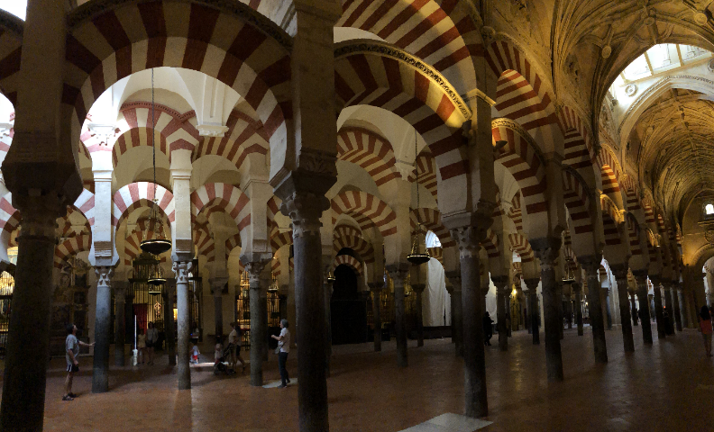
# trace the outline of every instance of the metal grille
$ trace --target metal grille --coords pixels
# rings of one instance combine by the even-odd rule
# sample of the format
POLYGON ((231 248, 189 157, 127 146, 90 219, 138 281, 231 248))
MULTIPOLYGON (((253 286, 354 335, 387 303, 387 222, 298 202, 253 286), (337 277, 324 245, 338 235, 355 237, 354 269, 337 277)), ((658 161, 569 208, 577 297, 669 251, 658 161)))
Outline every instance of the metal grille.
POLYGON ((236 315, 235 319, 242 331, 242 346, 246 349, 250 347, 250 302, 249 293, 250 289, 248 276, 248 272, 243 272, 241 276, 241 280, 240 284, 237 288, 238 294, 236 297, 236 315))
POLYGON ((3 272, 0 275, 0 355, 4 356, 6 347, 11 309, 11 305, 15 282, 13 276, 7 272, 3 272))
POLYGON ((149 254, 143 253, 133 262, 134 272, 134 278, 130 279, 132 294, 133 292, 133 303, 134 313, 137 318, 137 326, 145 331, 149 322, 154 322, 155 326, 160 333, 164 331, 164 320, 167 313, 170 318, 173 314, 173 311, 166 311, 164 299, 162 295, 155 295, 149 294, 149 290, 150 286, 147 281, 151 271, 152 266, 156 263, 156 259, 149 254))

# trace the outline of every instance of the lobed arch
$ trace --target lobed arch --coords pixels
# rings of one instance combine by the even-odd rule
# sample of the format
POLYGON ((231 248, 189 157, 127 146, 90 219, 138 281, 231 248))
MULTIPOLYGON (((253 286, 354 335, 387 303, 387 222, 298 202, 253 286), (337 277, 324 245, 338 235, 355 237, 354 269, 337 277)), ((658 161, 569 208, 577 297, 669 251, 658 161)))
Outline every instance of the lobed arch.
POLYGON ((353 270, 358 277, 363 275, 362 263, 356 258, 350 255, 345 254, 339 255, 334 259, 332 266, 333 271, 342 264, 346 266, 353 270))
POLYGON ((341 128, 337 137, 337 156, 338 160, 354 163, 367 171, 374 180, 378 188, 394 179, 401 179, 401 175, 396 167, 396 160, 392 146, 388 140, 369 130, 363 128, 350 126, 341 128))
POLYGON ((80 235, 78 236, 70 237, 55 247, 53 262, 54 268, 62 269, 69 258, 76 255, 77 253, 85 251, 90 251, 92 242, 91 235, 80 235))
POLYGON ((354 218, 362 230, 374 227, 378 229, 384 238, 397 233, 396 219, 396 215, 392 209, 384 202, 378 198, 364 192, 358 191, 345 191, 333 198, 331 202, 331 207, 334 213, 333 220, 333 224, 335 224, 338 216, 342 214, 348 215, 354 218))
POLYGON ((228 129, 223 137, 201 137, 192 154, 192 163, 207 155, 214 155, 223 157, 234 164, 239 169, 246 157, 250 154, 256 153, 264 156, 268 154, 270 137, 261 123, 245 113, 234 109, 230 114, 226 123, 228 129))
POLYGON ((248 196, 235 186, 223 183, 207 183, 199 188, 191 194, 191 202, 192 216, 195 218, 204 211, 207 219, 215 211, 223 210, 235 221, 239 231, 243 231, 251 222, 251 216, 248 196))
POLYGON ((429 230, 433 232, 439 239, 443 248, 453 247, 456 246, 456 242, 452 239, 449 231, 443 224, 441 220, 441 214, 438 210, 429 208, 420 208, 416 209, 412 209, 410 213, 410 222, 412 234, 416 231, 418 224, 425 226, 429 230))
POLYGON ((278 154, 277 148, 284 148, 287 137, 286 120, 290 120, 291 112, 289 108, 291 71, 289 54, 292 44, 290 36, 274 23, 239 1, 225 6, 204 0, 161 0, 150 2, 137 2, 130 0, 93 0, 71 11, 67 17, 66 77, 63 88, 63 124, 70 128, 72 141, 77 143, 83 122, 89 109, 101 94, 119 80, 141 70, 159 67, 176 67, 199 71, 219 80, 239 93, 256 112, 278 154))
POLYGON ((166 217, 171 224, 175 221, 175 201, 172 193, 162 186, 146 182, 137 182, 124 186, 115 193, 113 197, 112 220, 112 225, 115 229, 120 226, 123 221, 131 211, 144 206, 158 208, 166 217))

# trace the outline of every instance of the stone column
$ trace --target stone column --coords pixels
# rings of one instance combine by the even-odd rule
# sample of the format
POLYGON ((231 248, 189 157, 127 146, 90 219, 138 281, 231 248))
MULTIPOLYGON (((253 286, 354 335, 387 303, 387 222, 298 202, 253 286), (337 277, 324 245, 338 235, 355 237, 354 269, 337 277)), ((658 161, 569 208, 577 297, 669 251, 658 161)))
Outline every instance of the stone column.
POLYGON ((639 303, 639 315, 641 323, 644 344, 652 345, 653 343, 650 314, 648 293, 647 278, 646 271, 633 271, 637 285, 637 295, 639 303))
POLYGON ((412 288, 416 294, 416 301, 417 329, 417 346, 421 348, 424 344, 423 313, 423 298, 422 296, 426 286, 425 284, 412 284, 412 288))
POLYGON ((262 318, 261 295, 262 288, 261 279, 261 275, 266 263, 262 261, 245 263, 245 268, 249 275, 250 293, 249 297, 250 305, 250 383, 253 386, 263 386, 263 356, 264 346, 267 346, 267 330, 264 326, 265 322, 262 318))
POLYGON ((666 333, 663 310, 661 289, 660 282, 661 280, 659 276, 650 275, 650 279, 653 283, 654 299, 656 319, 657 330, 659 339, 663 339, 666 338, 666 333))
POLYGON ((607 363, 608 359, 605 335, 605 324, 603 310, 601 302, 601 288, 599 280, 599 269, 601 260, 601 256, 589 256, 578 259, 586 272, 588 289, 588 297, 590 316, 590 322, 592 330, 595 361, 599 363, 607 363))
POLYGON ((376 283, 369 283, 370 290, 372 294, 372 306, 374 330, 374 352, 381 352, 381 329, 382 325, 381 316, 381 296, 382 284, 376 283))
POLYGON ((407 350, 406 318, 405 313, 405 297, 404 280, 408 273, 409 268, 408 264, 402 263, 392 265, 388 265, 387 270, 392 278, 394 285, 395 321, 395 327, 397 350, 397 362, 399 367, 407 367, 408 363, 407 350))
POLYGON ((672 287, 673 301, 673 313, 677 331, 683 331, 680 303, 680 299, 681 293, 678 287, 678 283, 674 282, 672 287))
POLYGON ((491 279, 496 287, 497 293, 497 326, 499 337, 499 347, 501 351, 508 351, 508 330, 506 324, 506 317, 507 297, 509 293, 509 276, 493 276, 491 279))
POLYGON ((177 346, 178 386, 179 390, 191 390, 191 377, 189 363, 189 349, 190 331, 189 287, 188 274, 193 266, 192 261, 175 261, 172 267, 176 277, 177 309, 178 320, 177 321, 177 346))
POLYGON ((565 313, 563 305, 563 285, 562 281, 556 280, 555 289, 555 298, 557 309, 558 326, 557 328, 560 341, 564 339, 563 318, 565 313))
POLYGON ((124 281, 119 282, 114 282, 115 310, 116 310, 115 317, 115 365, 118 366, 123 367, 125 363, 125 339, 126 329, 125 325, 126 319, 125 313, 126 309, 125 305, 126 291, 128 288, 128 282, 124 281))
POLYGON ((632 330, 632 323, 630 315, 630 305, 628 300, 627 283, 627 278, 628 268, 626 264, 620 265, 611 264, 611 269, 616 279, 617 285, 619 304, 621 323, 621 328, 623 336, 624 352, 634 352, 635 348, 632 330))
POLYGON ((582 288, 581 284, 576 282, 573 286, 575 297, 574 304, 575 302, 575 318, 577 326, 577 332, 578 336, 583 336, 584 332, 583 331, 582 303, 582 288))
POLYGON ((176 358, 176 338, 173 319, 174 299, 174 295, 176 292, 176 278, 172 278, 168 279, 162 291, 162 295, 164 299, 164 328, 166 336, 166 347, 169 365, 174 367, 177 363, 176 358))
POLYGON ((465 415, 471 417, 482 417, 488 415, 483 323, 483 294, 481 286, 479 250, 479 241, 485 236, 485 229, 479 229, 477 225, 488 226, 483 222, 467 226, 451 229, 451 237, 455 240, 460 252, 460 261, 462 288, 463 340, 465 407, 465 415))
POLYGON ((13 312, 10 318, 3 384, 3 392, 0 420, 3 431, 21 431, 42 430, 43 425, 47 367, 49 355, 51 298, 53 289, 53 262, 55 247, 55 220, 65 209, 56 196, 21 197, 14 194, 12 203, 22 211, 22 229, 19 239, 19 247, 16 271, 14 276, 16 285, 13 297, 13 312))
POLYGON ((524 280, 528 289, 528 297, 531 320, 532 341, 535 346, 540 344, 539 330, 540 324, 540 311, 537 293, 537 287, 540 282, 540 278, 529 278, 524 280))
POLYGON ((664 293, 664 304, 666 307, 669 316, 665 319, 666 329, 667 331, 670 327, 672 330, 671 335, 675 335, 674 328, 674 315, 673 298, 671 286, 668 280, 667 283, 663 283, 664 293))
POLYGON ((222 300, 223 288, 226 282, 226 278, 214 278, 209 281, 214 302, 214 328, 216 343, 222 343, 223 339, 223 325, 222 300))
POLYGON ((690 324, 689 323, 687 309, 686 301, 685 299, 686 297, 682 288, 678 289, 678 299, 680 307, 679 308, 682 326, 685 328, 689 328, 690 324))
POLYGON ((457 357, 463 357, 463 309, 462 296, 461 273, 459 270, 454 272, 450 272, 447 276, 450 280, 453 286, 453 292, 451 297, 452 311, 452 339, 455 344, 455 352, 457 357))
POLYGON ((562 331, 562 320, 559 312, 561 300, 558 296, 557 282, 555 276, 555 267, 559 249, 559 240, 547 239, 536 239, 531 242, 534 252, 540 263, 545 322, 546 358, 548 382, 563 381, 563 369, 559 327, 562 331))
POLYGON ((95 272, 97 276, 96 310, 95 313, 95 343, 93 360, 92 393, 102 393, 108 391, 109 357, 111 326, 111 283, 110 279, 113 272, 113 267, 95 267, 95 272))
POLYGON ((612 319, 610 305, 610 289, 606 288, 602 288, 600 292, 601 294, 601 301, 607 330, 612 330, 612 319))

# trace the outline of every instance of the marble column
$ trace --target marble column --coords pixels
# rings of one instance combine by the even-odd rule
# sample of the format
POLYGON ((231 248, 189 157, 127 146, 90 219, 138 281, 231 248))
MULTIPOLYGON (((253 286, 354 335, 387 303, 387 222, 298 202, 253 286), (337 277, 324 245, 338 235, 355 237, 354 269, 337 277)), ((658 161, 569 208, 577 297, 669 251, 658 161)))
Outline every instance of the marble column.
POLYGON ((189 362, 189 345, 191 329, 190 316, 189 291, 189 286, 188 275, 193 265, 192 261, 175 261, 172 267, 176 277, 177 313, 178 317, 177 324, 177 362, 178 386, 179 390, 191 390, 191 376, 189 362))
POLYGON ((590 322, 592 330, 595 361, 599 363, 607 363, 608 359, 605 335, 605 319, 601 299, 601 288, 599 280, 599 269, 601 260, 601 256, 589 256, 578 259, 586 272, 588 291, 587 297, 589 302, 590 322))
POLYGON ((643 343, 647 345, 652 345, 653 343, 648 293, 647 278, 646 271, 633 271, 637 285, 637 294, 639 305, 639 316, 641 323, 643 338, 643 343))
POLYGON ((452 339, 455 344, 455 353, 457 357, 463 357, 463 309, 462 296, 461 273, 460 271, 449 272, 448 276, 453 286, 453 290, 451 298, 452 324, 452 339))
POLYGON ((389 265, 386 268, 393 280, 394 286, 395 322, 395 327, 397 351, 397 363, 399 367, 407 367, 408 363, 407 348, 406 314, 405 307, 405 295, 404 282, 409 270, 409 265, 404 263, 389 265))
POLYGON ((660 282, 661 280, 659 276, 654 276, 650 275, 650 279, 653 284, 654 298, 656 321, 658 337, 660 339, 666 339, 666 331, 664 319, 662 299, 661 289, 660 282))
POLYGON ((577 328, 577 332, 578 336, 583 336, 584 333, 583 328, 582 305, 582 288, 581 284, 577 282, 573 284, 573 288, 575 296, 574 304, 575 310, 575 317, 577 328))
POLYGON ((381 332, 382 323, 381 316, 381 298, 382 284, 378 283, 369 283, 369 285, 372 297, 372 307, 373 317, 374 333, 373 337, 374 341, 374 352, 381 352, 382 333, 381 332))
POLYGON ((96 308, 95 311, 95 343, 93 360, 92 393, 102 393, 108 391, 109 359, 111 328, 111 283, 110 279, 113 273, 113 267, 95 267, 95 272, 97 276, 96 308))
POLYGON ((506 317, 507 297, 509 294, 509 282, 510 278, 507 276, 492 276, 492 280, 497 289, 497 326, 499 337, 499 347, 501 351, 508 351, 508 330, 506 324, 506 317))
POLYGON ((250 307, 250 384, 253 386, 263 386, 263 356, 264 346, 267 346, 267 329, 264 327, 265 323, 262 318, 261 295, 263 288, 261 282, 261 274, 266 264, 262 261, 245 263, 245 268, 249 275, 250 293, 249 297, 250 307))
POLYGON ((114 281, 115 311, 115 365, 122 367, 125 365, 125 339, 126 329, 125 325, 126 319, 125 313, 126 309, 125 305, 126 293, 129 284, 125 281, 115 282, 114 281))
POLYGON ((53 289, 53 262, 55 247, 55 221, 64 208, 57 197, 23 197, 13 196, 14 203, 22 212, 22 230, 18 239, 19 247, 16 270, 14 275, 16 284, 14 293, 5 361, 0 420, 4 431, 25 431, 42 430, 44 413, 46 382, 46 373, 49 355, 51 298, 53 289))
POLYGON ((416 306, 417 324, 417 347, 423 347, 424 343, 423 313, 423 293, 426 287, 423 283, 420 284, 411 284, 413 290, 416 294, 416 301, 415 308, 416 306))
POLYGON ((630 304, 628 300, 627 283, 627 278, 628 268, 626 264, 620 265, 611 264, 611 269, 616 279, 619 303, 621 323, 621 328, 623 336, 624 352, 634 352, 635 350, 632 329, 632 323, 630 315, 630 304))
POLYGON ((164 299, 164 328, 166 336, 166 348, 168 359, 168 366, 174 366, 177 364, 176 357, 176 338, 173 315, 174 303, 174 296, 176 292, 176 278, 167 279, 167 283, 163 286, 162 295, 164 299))
POLYGON ((465 415, 471 417, 483 417, 488 415, 488 409, 483 322, 483 290, 481 286, 479 250, 479 241, 485 234, 485 229, 478 229, 479 223, 474 226, 468 226, 451 229, 451 236, 457 243, 460 253, 460 261, 462 288, 463 338, 465 409, 465 415))
POLYGON ((672 287, 673 303, 673 313, 677 331, 683 331, 681 310, 680 305, 680 299, 681 293, 678 287, 679 284, 675 282, 672 287))
POLYGON ((540 262, 543 300, 545 322, 546 360, 548 382, 563 381, 563 366, 560 339, 560 332, 562 328, 562 321, 560 310, 562 303, 562 298, 558 296, 558 283, 555 276, 555 267, 559 250, 559 240, 549 239, 537 239, 530 242, 536 256, 540 262))
POLYGON ((529 278, 524 280, 528 289, 528 297, 531 321, 532 342, 535 346, 540 344, 539 328, 540 326, 540 311, 537 293, 537 287, 540 282, 540 278, 529 278))

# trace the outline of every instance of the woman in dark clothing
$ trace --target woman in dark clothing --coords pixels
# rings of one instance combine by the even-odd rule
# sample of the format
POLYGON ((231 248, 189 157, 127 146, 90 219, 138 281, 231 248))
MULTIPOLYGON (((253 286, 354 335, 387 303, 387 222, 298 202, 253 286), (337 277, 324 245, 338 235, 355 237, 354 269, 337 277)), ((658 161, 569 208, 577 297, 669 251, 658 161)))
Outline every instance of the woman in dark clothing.
POLYGON ((484 336, 485 340, 484 341, 485 345, 491 346, 490 340, 493 334, 493 321, 490 317, 489 312, 485 312, 482 322, 483 322, 484 336))

